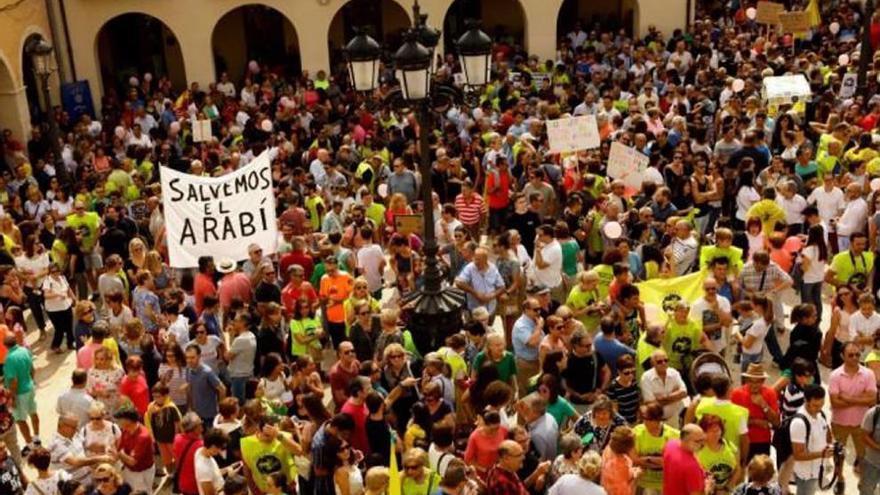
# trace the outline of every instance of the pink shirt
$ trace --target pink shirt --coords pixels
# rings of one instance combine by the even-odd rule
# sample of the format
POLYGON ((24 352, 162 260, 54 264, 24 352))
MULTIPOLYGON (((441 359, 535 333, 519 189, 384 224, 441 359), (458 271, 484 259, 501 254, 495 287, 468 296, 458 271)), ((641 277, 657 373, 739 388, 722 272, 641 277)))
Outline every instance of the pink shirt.
POLYGON ((218 296, 221 307, 225 309, 229 307, 233 299, 237 298, 246 303, 249 303, 251 299, 252 288, 250 280, 247 275, 241 272, 234 272, 224 276, 219 285, 218 296))
POLYGON ((689 495, 696 492, 704 492, 706 474, 693 453, 686 450, 681 446, 681 440, 673 439, 668 442, 663 451, 663 466, 675 466, 675 476, 663 476, 663 495, 689 495))
POLYGON ((485 472, 495 464, 498 459, 498 448, 503 441, 507 438, 507 429, 499 426, 494 436, 488 436, 479 428, 473 431, 470 435, 464 456, 464 460, 470 465, 475 465, 479 472, 485 472))
MULTIPOLYGON (((874 373, 866 367, 860 365, 857 372, 852 375, 847 374, 843 366, 833 370, 829 378, 829 393, 850 396, 860 395, 865 392, 876 394, 877 388, 876 379, 874 373)), ((853 406, 841 408, 832 407, 832 423, 844 426, 860 426, 869 406, 853 406)))
POLYGON ((83 347, 77 351, 77 367, 84 370, 90 369, 93 365, 94 352, 102 347, 102 344, 97 344, 93 342, 89 342, 83 347))
POLYGON ((361 451, 368 456, 370 452, 369 443, 366 431, 366 420, 369 413, 365 404, 355 405, 349 398, 339 412, 350 415, 355 422, 355 427, 350 437, 351 446, 361 451))

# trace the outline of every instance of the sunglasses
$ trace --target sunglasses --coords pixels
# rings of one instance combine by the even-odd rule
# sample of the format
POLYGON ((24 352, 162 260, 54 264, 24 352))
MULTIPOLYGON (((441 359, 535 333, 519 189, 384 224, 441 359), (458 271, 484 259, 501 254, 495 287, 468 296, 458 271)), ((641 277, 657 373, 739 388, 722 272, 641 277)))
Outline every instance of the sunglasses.
POLYGON ((96 483, 97 484, 101 484, 110 482, 113 479, 109 477, 103 477, 101 478, 94 478, 94 480, 96 483))
POLYGON ((359 311, 358 316, 369 316, 370 314, 370 312, 368 311, 364 312, 360 312, 359 311))
POLYGON ((422 466, 420 465, 406 465, 405 468, 405 470, 417 470, 421 469, 422 466))

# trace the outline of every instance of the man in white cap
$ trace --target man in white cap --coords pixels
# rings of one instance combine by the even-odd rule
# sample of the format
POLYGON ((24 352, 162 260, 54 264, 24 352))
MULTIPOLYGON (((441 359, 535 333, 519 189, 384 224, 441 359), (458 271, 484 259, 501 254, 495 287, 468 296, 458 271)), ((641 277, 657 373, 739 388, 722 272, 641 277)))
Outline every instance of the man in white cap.
POLYGON ((269 258, 263 255, 263 249, 258 243, 251 243, 248 247, 249 258, 242 265, 242 270, 248 277, 253 285, 259 284, 262 276, 262 272, 256 268, 260 267, 265 262, 272 262, 269 258))
POLYGON ((218 285, 218 296, 221 307, 224 312, 228 310, 233 300, 238 299, 245 303, 250 303, 252 295, 252 285, 248 276, 238 270, 237 262, 230 258, 224 258, 216 265, 216 271, 224 275, 218 285))

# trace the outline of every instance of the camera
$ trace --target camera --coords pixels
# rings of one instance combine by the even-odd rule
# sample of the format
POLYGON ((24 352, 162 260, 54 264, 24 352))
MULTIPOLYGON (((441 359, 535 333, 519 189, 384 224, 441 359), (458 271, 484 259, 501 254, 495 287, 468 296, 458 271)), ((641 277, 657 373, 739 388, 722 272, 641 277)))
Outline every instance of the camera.
POLYGON ((833 491, 834 495, 843 495, 845 491, 845 482, 843 478, 843 468, 846 454, 844 445, 836 440, 833 444, 833 451, 832 458, 833 458, 836 481, 834 484, 833 491))

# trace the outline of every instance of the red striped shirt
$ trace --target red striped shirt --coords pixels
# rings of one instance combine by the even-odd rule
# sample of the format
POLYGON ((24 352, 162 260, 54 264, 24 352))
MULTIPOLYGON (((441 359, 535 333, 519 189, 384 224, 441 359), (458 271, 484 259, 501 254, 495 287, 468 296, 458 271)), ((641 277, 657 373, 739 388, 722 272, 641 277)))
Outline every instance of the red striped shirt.
POLYGON ((465 225, 474 225, 480 222, 483 209, 483 199, 479 194, 472 193, 469 201, 465 199, 463 194, 459 194, 455 200, 455 206, 457 210, 459 220, 465 225))

